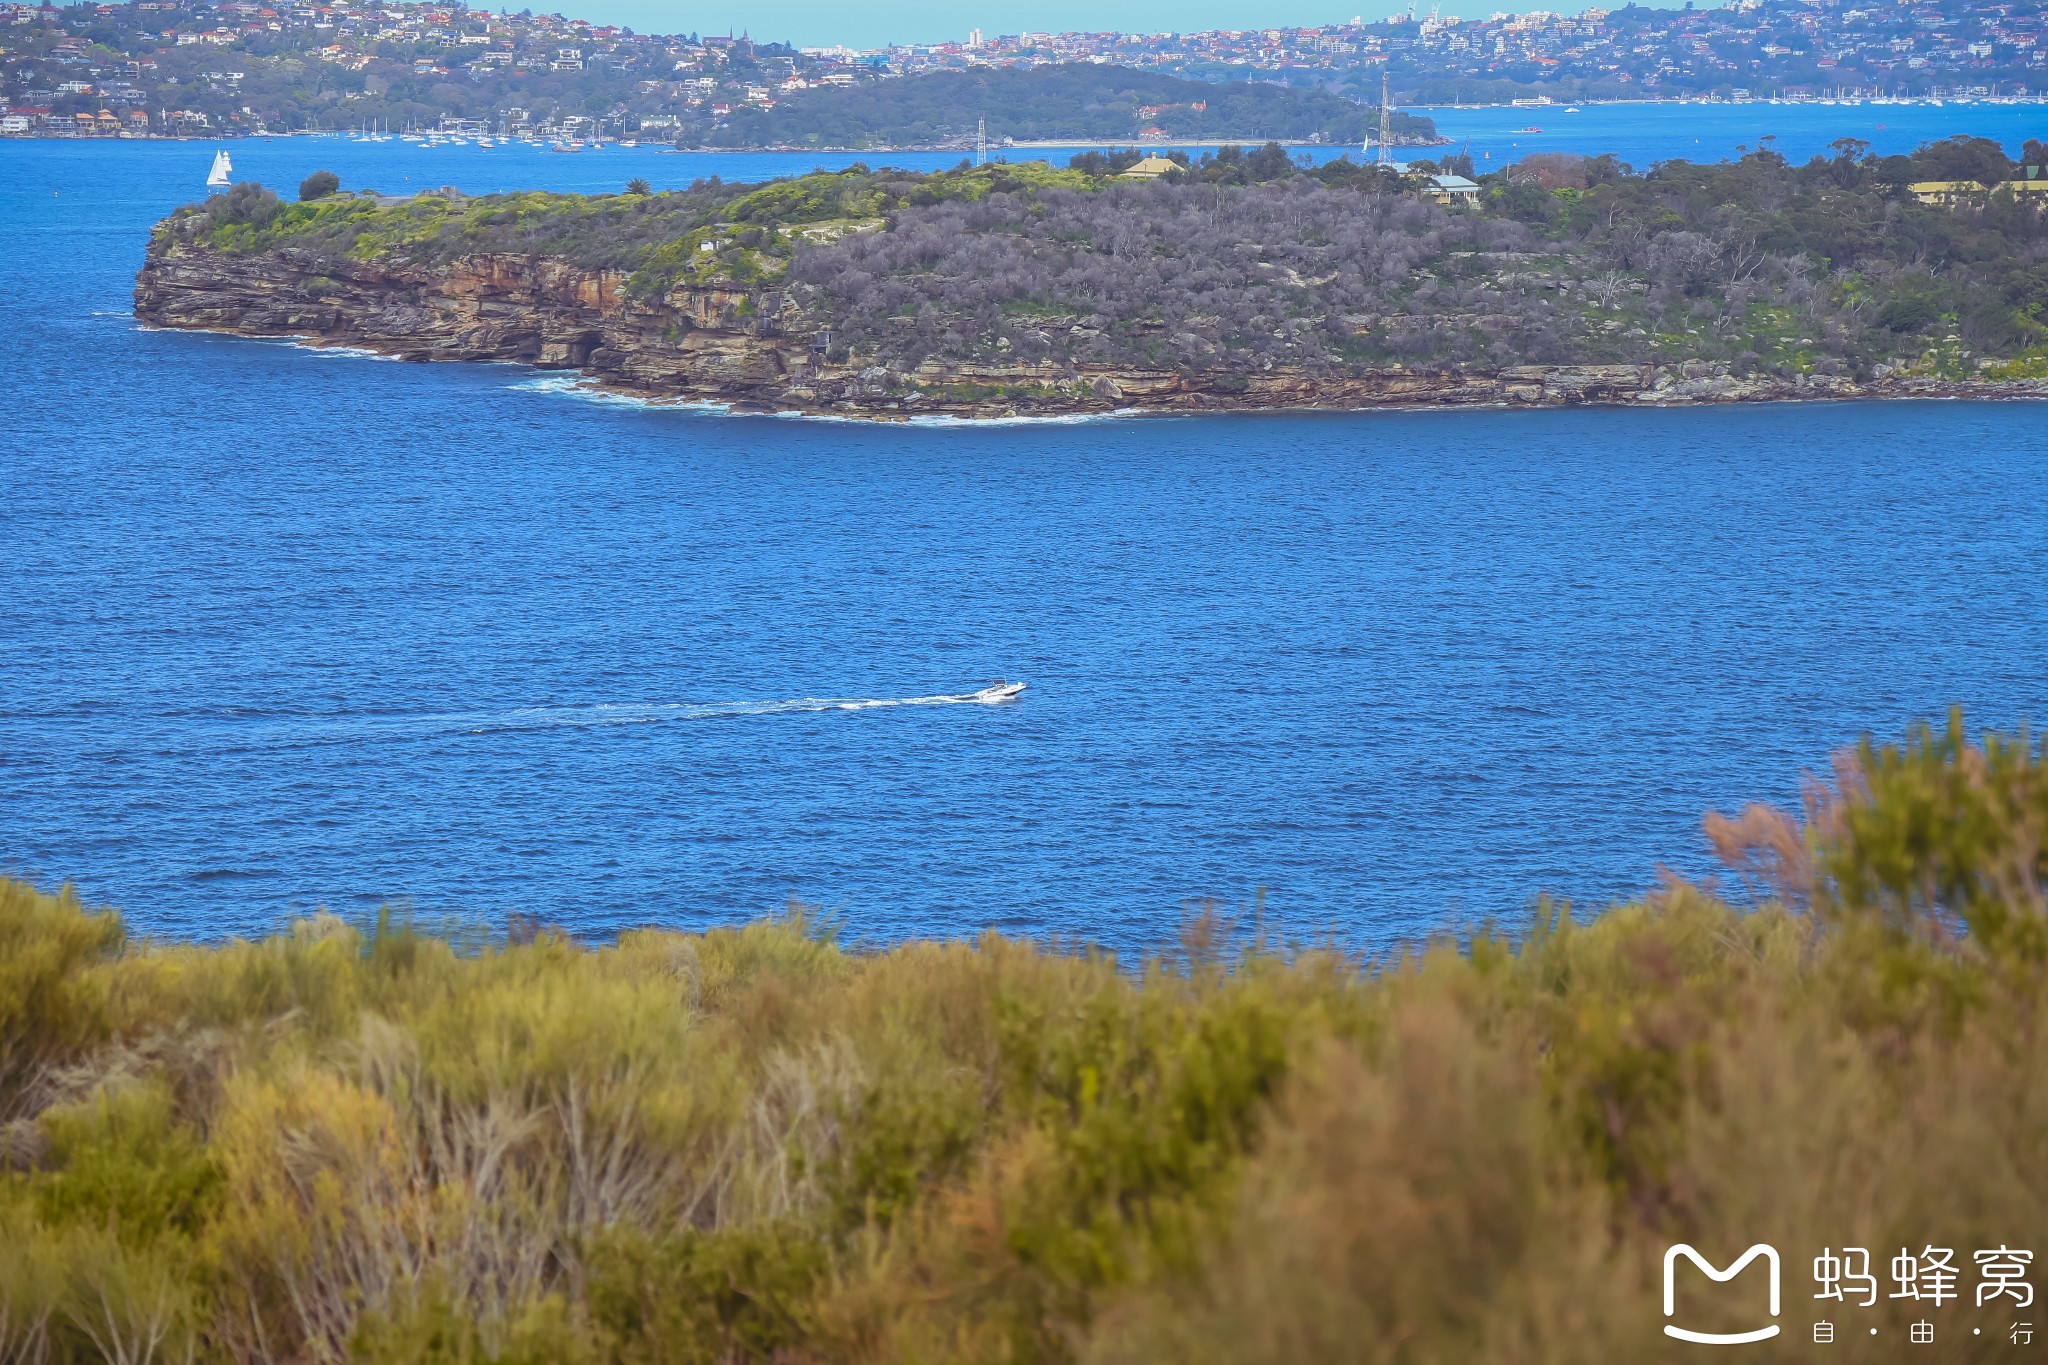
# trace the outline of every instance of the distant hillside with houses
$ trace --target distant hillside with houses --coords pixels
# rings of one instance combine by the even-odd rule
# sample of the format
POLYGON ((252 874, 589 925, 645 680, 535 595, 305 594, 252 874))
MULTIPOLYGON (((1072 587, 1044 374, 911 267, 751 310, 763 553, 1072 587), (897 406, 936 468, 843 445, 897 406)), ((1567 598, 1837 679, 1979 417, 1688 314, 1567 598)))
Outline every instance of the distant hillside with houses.
MULTIPOLYGON (((947 145, 974 138, 983 119, 996 140, 1236 139, 1357 143, 1377 127, 1377 109, 1325 90, 1221 71, 1199 81, 1097 61, 1000 63, 929 74, 899 56, 758 42, 743 35, 651 34, 554 15, 372 0, 327 0, 304 4, 247 0, 135 0, 122 4, 24 5, 0 1, 0 136, 201 136, 358 129, 545 138, 659 141, 697 147, 947 145)), ((1396 141, 1427 142, 1429 122, 1396 114, 1396 141)))

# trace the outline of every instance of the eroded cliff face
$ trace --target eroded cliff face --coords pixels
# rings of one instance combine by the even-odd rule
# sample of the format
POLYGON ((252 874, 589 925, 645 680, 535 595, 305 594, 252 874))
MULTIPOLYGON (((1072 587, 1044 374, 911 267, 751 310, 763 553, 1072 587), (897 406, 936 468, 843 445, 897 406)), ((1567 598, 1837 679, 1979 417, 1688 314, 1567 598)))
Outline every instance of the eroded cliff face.
POLYGON ((1710 364, 1530 366, 1440 373, 1391 368, 1336 374, 1284 368, 1247 373, 927 362, 908 372, 833 362, 814 344, 830 321, 806 317, 773 288, 679 288, 660 298, 631 297, 621 272, 586 270, 549 258, 471 255, 440 268, 344 261, 289 247, 248 254, 217 251, 174 230, 154 235, 135 290, 136 315, 154 325, 358 346, 413 360, 498 360, 580 371, 607 388, 650 397, 881 418, 936 414, 984 417, 1128 410, 1195 411, 1444 406, 1656 405, 1860 396, 2041 396, 2048 383, 1887 379, 1862 386, 1846 377, 1737 378, 1710 364))
POLYGON ((225 253, 158 235, 152 243, 136 289, 136 314, 152 324, 260 336, 290 336, 369 348, 413 360, 512 360, 545 368, 582 370, 601 381, 648 395, 773 402, 809 354, 756 312, 758 300, 744 291, 690 290, 647 301, 627 296, 621 273, 585 270, 547 258, 472 256, 433 271, 405 265, 343 261, 292 248, 247 254, 225 253))

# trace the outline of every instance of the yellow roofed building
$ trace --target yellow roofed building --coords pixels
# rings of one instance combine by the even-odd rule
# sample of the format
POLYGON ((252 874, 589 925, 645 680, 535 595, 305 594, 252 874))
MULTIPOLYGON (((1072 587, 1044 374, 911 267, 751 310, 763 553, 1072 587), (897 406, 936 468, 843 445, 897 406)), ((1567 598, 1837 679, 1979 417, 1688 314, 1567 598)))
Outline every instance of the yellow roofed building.
POLYGON ((1920 203, 1939 206, 1951 206, 1978 201, 1989 193, 1988 188, 1979 182, 1971 180, 1915 182, 1907 186, 1908 191, 1920 203))
POLYGON ((1121 173, 1119 178, 1146 180, 1155 180, 1174 170, 1182 169, 1178 164, 1167 158, 1149 155, 1121 173))

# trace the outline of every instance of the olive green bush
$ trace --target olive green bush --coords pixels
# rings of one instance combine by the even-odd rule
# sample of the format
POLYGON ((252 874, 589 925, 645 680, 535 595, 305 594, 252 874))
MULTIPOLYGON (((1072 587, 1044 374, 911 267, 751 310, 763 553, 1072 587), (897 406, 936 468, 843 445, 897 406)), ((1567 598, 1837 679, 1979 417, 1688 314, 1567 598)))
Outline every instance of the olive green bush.
POLYGON ((325 170, 317 170, 305 178, 299 187, 298 198, 301 202, 308 202, 330 196, 338 192, 340 188, 340 178, 333 172, 325 170))
MULTIPOLYGON (((1759 1240, 1786 1247, 1790 1329, 1755 1359, 1804 1358, 1801 1256, 1826 1245, 2024 1246, 2048 1224, 2048 1078, 2041 1037, 2048 756, 2023 739, 1967 740, 1960 721, 1848 756, 1799 817, 1757 807, 1707 826, 1741 891, 1679 883, 1585 921, 1547 905, 1526 925, 1375 957, 1230 939, 1205 920, 1178 950, 1142 965, 1000 938, 850 951, 802 916, 694 934, 646 930, 594 948, 546 930, 478 944, 315 916, 272 938, 204 947, 131 941, 116 915, 9 883, 0 895, 0 1365, 87 1361, 386 1362, 1586 1362, 1660 1359, 1660 1254, 1681 1238, 1722 1259, 1759 1240)), ((1866 1312, 1886 1336, 1836 1345, 1842 1362, 1893 1359, 1907 1309, 1886 1302, 1866 1312)), ((1990 1359, 2006 1341, 1955 1329, 1942 1359, 1990 1359)))

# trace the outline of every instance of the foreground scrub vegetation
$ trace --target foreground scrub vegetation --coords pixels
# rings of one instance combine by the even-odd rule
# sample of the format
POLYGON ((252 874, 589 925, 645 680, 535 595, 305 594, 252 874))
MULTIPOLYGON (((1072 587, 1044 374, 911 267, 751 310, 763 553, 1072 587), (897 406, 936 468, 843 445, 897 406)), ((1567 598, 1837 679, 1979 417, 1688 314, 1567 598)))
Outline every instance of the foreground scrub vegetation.
MULTIPOLYGON (((1734 899, 1681 883, 1581 924, 1549 907, 1526 926, 1376 959, 1229 941, 1205 918, 1178 951, 1143 966, 1000 938, 851 952, 799 917, 694 935, 646 930, 594 948, 547 930, 470 943, 317 917, 267 940, 198 947, 131 940, 115 915, 8 883, 0 896, 0 1361, 1609 1361, 1653 1358, 1660 1339, 1659 1256, 1680 1237, 1722 1262, 1759 1239, 1786 1249, 1787 1337, 1750 1349, 1760 1360, 1807 1353, 1805 1263, 1824 1245, 1881 1248, 2032 1246, 2048 1223, 2048 1088, 2042 1057, 2048 754, 2015 740, 1969 746, 1958 725, 1846 757, 1800 819, 1760 808, 1707 821, 1734 899)), ((1978 1340, 1968 1288, 1940 1314, 1953 1360, 2006 1350, 2004 1316, 1978 1340)), ((1899 1331, 1924 1308, 1884 1302, 1854 1321, 1899 1331)), ((1876 1345, 1848 1336, 1840 1360, 1878 1359, 1876 1345)))

